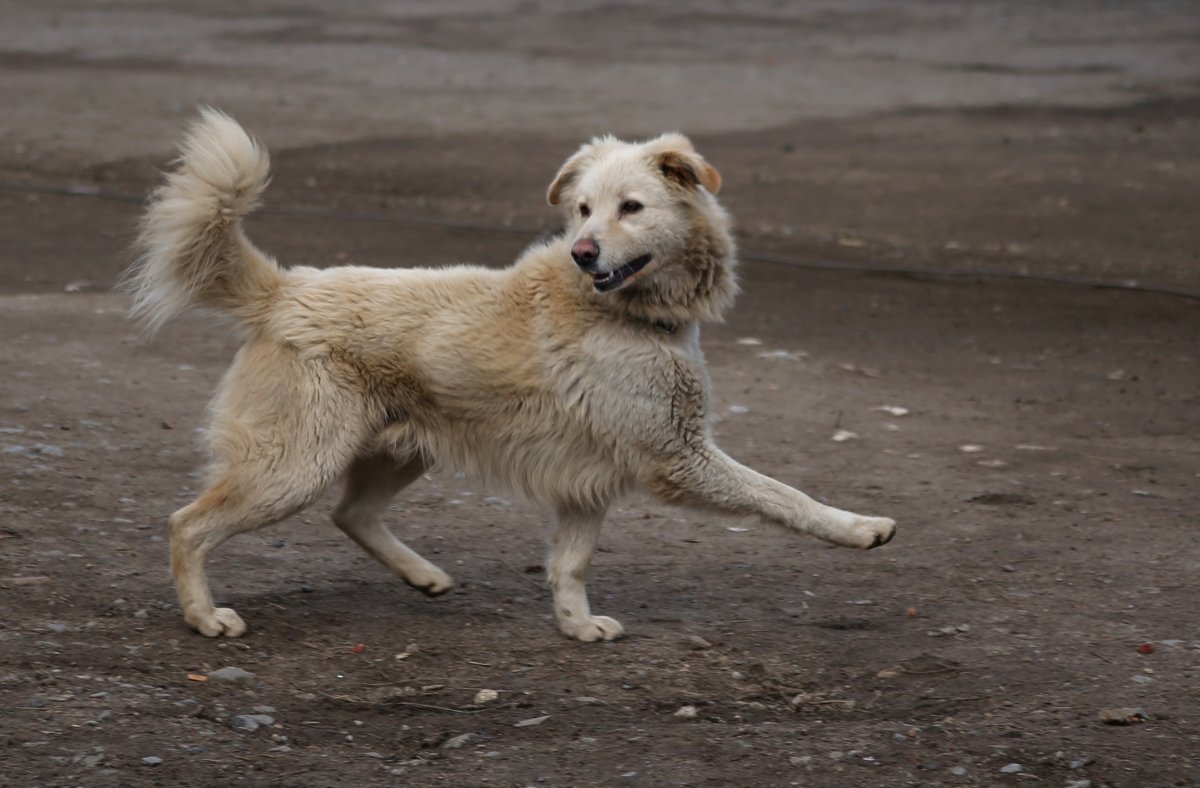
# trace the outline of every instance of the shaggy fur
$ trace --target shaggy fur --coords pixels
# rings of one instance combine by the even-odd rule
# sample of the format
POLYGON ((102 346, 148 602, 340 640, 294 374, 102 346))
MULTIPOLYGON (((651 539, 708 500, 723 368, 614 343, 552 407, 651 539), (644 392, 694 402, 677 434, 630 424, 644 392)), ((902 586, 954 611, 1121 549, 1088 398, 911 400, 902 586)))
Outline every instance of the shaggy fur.
POLYGON ((553 508, 557 525, 547 565, 561 631, 580 640, 614 639, 624 632, 618 621, 590 612, 584 582, 606 509, 619 495, 638 485, 671 502, 753 517, 842 545, 869 549, 892 538, 894 522, 833 509, 733 461, 713 443, 708 421, 709 382, 699 344, 698 322, 719 319, 735 297, 735 251, 726 215, 714 197, 721 179, 682 136, 672 133, 638 145, 603 137, 585 146, 566 163, 547 192, 550 203, 561 205, 570 223, 564 237, 531 247, 506 271, 469 267, 420 270, 282 268, 245 238, 240 219, 255 206, 268 178, 268 154, 228 116, 206 109, 182 142, 180 163, 150 200, 139 241, 143 254, 126 276, 135 315, 151 331, 186 308, 209 308, 233 315, 248 337, 214 396, 210 434, 214 459, 207 488, 195 501, 170 516, 171 567, 186 621, 205 636, 240 636, 246 625, 232 609, 214 607, 203 567, 210 552, 231 535, 278 521, 306 508, 331 482, 345 477, 345 493, 332 518, 339 528, 408 583, 432 595, 450 589, 451 577, 397 540, 379 521, 393 495, 431 467, 459 470, 553 508))

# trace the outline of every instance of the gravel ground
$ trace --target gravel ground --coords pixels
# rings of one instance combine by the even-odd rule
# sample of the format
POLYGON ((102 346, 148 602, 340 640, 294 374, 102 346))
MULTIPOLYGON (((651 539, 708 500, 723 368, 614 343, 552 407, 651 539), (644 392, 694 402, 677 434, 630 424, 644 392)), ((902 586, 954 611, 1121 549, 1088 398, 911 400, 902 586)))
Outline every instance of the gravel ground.
POLYGON ((1200 476, 1199 292, 1198 15, 1189 3, 883 3, 876 1, 745 7, 511 3, 357 4, 354 16, 335 16, 329 4, 0 3, 0 440, 0 785, 448 785, 1155 786, 1200 784, 1194 525, 1200 476), (728 323, 705 330, 724 447, 738 459, 840 506, 896 516, 902 530, 887 548, 862 555, 633 498, 612 513, 592 577, 594 607, 623 621, 632 636, 612 644, 574 644, 555 633, 542 576, 546 513, 464 480, 436 474, 403 492, 389 515, 394 530, 460 580, 450 596, 428 601, 388 575, 327 524, 328 499, 282 525, 231 541, 211 562, 216 594, 244 614, 252 630, 243 641, 206 641, 182 626, 167 573, 164 518, 195 494, 204 403, 237 345, 225 329, 199 318, 183 320, 149 344, 137 341, 110 286, 124 264, 139 205, 194 105, 202 100, 232 111, 273 148, 276 179, 249 232, 286 263, 412 265, 468 260, 501 266, 556 221, 542 194, 560 161, 591 133, 688 132, 725 177, 724 201, 739 222, 745 293, 728 323))

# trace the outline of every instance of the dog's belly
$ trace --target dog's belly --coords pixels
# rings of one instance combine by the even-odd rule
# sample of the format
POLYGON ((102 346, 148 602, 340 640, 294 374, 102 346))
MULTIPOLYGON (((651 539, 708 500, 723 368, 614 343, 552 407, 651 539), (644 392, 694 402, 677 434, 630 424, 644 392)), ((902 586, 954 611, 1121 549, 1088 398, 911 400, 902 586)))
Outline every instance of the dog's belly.
POLYGON ((611 501, 634 481, 633 462, 612 442, 604 440, 584 426, 542 412, 536 416, 495 419, 461 418, 406 419, 389 424, 376 437, 375 450, 385 452, 403 462, 420 456, 435 470, 459 472, 538 504, 567 503, 598 505, 611 501))

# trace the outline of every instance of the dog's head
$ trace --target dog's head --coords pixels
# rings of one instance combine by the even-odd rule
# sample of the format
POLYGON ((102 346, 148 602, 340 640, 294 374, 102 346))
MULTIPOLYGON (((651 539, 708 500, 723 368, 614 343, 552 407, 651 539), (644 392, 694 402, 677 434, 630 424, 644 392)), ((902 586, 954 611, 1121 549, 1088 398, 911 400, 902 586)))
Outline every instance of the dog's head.
POLYGON ((721 186, 720 174, 696 152, 690 141, 681 134, 669 133, 644 143, 626 143, 611 137, 596 138, 567 160, 548 189, 548 202, 562 207, 568 220, 567 237, 575 265, 590 279, 594 292, 612 295, 623 307, 639 309, 643 317, 676 321, 718 317, 736 291, 733 275, 733 247, 726 215, 713 198, 721 186))

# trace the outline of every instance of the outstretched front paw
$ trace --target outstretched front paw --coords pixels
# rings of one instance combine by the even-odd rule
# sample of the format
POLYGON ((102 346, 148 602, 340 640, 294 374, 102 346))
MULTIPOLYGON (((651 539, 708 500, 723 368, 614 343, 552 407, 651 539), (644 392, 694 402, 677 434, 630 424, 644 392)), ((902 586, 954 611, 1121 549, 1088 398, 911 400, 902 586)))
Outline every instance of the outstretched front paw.
POLYGON ((845 546, 863 549, 870 549, 881 546, 891 541, 895 535, 896 527, 895 521, 889 518, 858 516, 856 520, 846 525, 843 531, 838 533, 837 543, 845 546))
POLYGON ((560 628, 564 634, 575 639, 586 642, 609 641, 622 637, 624 633, 624 627, 619 622, 612 618, 605 616, 589 616, 578 620, 560 619, 560 628))

